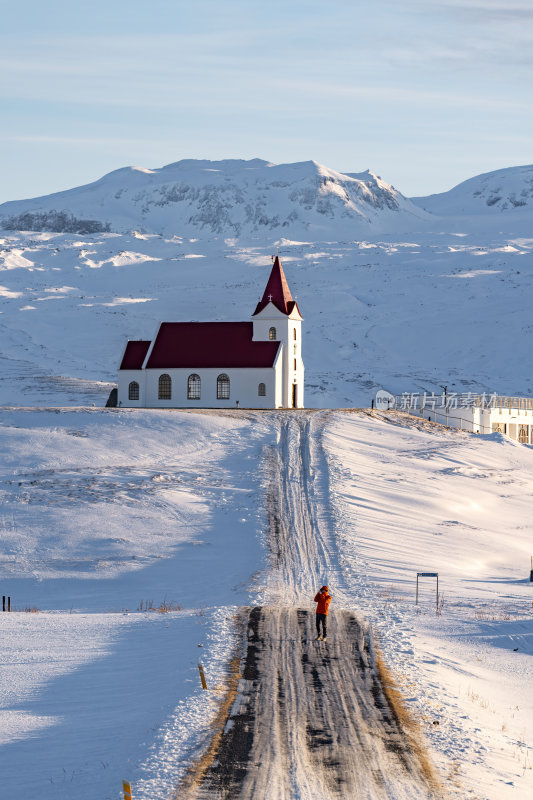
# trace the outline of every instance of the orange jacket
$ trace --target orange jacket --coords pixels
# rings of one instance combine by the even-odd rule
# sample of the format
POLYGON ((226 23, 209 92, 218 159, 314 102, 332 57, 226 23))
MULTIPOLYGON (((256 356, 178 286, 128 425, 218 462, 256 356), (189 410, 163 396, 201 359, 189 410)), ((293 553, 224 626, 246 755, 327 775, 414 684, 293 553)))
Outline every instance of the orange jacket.
POLYGON ((319 591, 315 596, 314 601, 318 603, 316 610, 316 614, 323 614, 327 615, 328 611, 329 605, 332 599, 327 591, 319 591))

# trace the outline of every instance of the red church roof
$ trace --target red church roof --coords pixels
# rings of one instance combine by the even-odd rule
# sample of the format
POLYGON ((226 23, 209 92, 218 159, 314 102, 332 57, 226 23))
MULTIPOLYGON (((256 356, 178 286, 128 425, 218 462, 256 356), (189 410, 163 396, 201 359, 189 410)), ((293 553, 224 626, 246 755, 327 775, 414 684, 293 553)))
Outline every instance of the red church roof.
POLYGON ((258 315, 271 301, 282 314, 290 315, 297 304, 293 299, 279 258, 280 257, 276 256, 262 299, 258 304, 254 312, 253 316, 258 315))
POLYGON ((128 341, 121 364, 119 369, 124 370, 134 370, 141 369, 146 355, 150 346, 151 342, 146 340, 139 340, 137 341, 128 341))
POLYGON ((232 368, 272 367, 280 345, 280 341, 252 341, 253 331, 253 322, 164 322, 160 327, 147 363, 146 368, 164 369, 177 368, 232 368))

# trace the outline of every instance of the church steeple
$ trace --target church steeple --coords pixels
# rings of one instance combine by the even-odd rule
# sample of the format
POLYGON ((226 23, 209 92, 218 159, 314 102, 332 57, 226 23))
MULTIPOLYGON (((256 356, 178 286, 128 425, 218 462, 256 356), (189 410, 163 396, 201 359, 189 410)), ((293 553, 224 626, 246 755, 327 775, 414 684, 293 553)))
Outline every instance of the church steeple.
POLYGON ((275 408, 304 408, 304 366, 302 358, 302 317, 296 302, 292 297, 279 257, 275 256, 272 268, 262 299, 258 303, 252 318, 254 342, 279 342, 278 354, 273 367, 280 376, 280 389, 275 402, 275 408))
POLYGON ((259 314, 270 302, 282 313, 289 316, 297 304, 293 299, 280 261, 279 257, 276 255, 269 278, 262 299, 258 304, 252 316, 259 314))

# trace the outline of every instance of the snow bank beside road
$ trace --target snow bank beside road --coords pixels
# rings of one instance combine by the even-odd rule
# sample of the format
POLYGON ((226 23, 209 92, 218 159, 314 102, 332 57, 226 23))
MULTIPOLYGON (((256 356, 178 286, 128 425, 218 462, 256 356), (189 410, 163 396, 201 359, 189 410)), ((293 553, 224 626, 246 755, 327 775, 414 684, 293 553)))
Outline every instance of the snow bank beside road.
POLYGON ((3 458, 0 468, 1 594, 11 595, 16 610, 37 606, 39 613, 0 614, 2 653, 0 661, 0 767, 3 794, 11 800, 78 798, 82 800, 117 798, 123 777, 134 782, 136 800, 166 800, 196 747, 209 733, 209 722, 218 695, 200 689, 197 665, 199 655, 205 662, 210 689, 220 684, 233 643, 232 621, 236 606, 247 603, 250 578, 262 563, 262 548, 257 534, 261 478, 258 471, 263 445, 275 441, 268 421, 250 420, 247 415, 85 409, 53 410, 5 411, 0 429, 3 458), (183 609, 164 613, 138 613, 140 603, 151 604, 183 609))
POLYGON ((527 797, 533 789, 533 621, 531 614, 533 587, 529 582, 530 522, 533 511, 533 450, 497 436, 481 437, 446 430, 397 416, 336 413, 323 438, 329 455, 343 577, 352 588, 354 606, 369 617, 379 632, 387 662, 392 666, 415 714, 422 722, 433 748, 435 759, 454 797, 498 800, 527 797), (435 615, 435 584, 430 578, 421 583, 421 604, 417 612, 414 605, 416 571, 439 571, 442 607, 440 615, 435 615))
POLYGON ((231 629, 232 608, 204 612, 186 611, 163 614, 72 614, 52 613, 0 615, 0 634, 3 642, 0 675, 0 702, 1 710, 0 763, 3 796, 12 800, 26 800, 31 797, 59 800, 75 797, 104 800, 117 798, 123 777, 134 783, 136 800, 169 800, 179 768, 184 769, 192 750, 209 734, 208 725, 218 695, 201 691, 195 657, 200 643, 206 644, 206 666, 211 684, 221 681, 232 644, 231 629))
POLYGON ((235 571, 226 554, 235 548, 246 560, 247 576, 256 569, 261 550, 256 539, 256 509, 249 502, 260 481, 255 468, 246 473, 243 467, 258 460, 264 437, 269 437, 268 426, 252 425, 246 415, 236 416, 155 411, 100 410, 36 411, 4 411, 0 437, 4 457, 0 469, 1 528, 4 545, 1 560, 3 593, 12 595, 15 605, 102 611, 138 608, 140 601, 168 601, 188 607, 205 606, 219 601, 221 588, 243 581, 243 561, 235 571))

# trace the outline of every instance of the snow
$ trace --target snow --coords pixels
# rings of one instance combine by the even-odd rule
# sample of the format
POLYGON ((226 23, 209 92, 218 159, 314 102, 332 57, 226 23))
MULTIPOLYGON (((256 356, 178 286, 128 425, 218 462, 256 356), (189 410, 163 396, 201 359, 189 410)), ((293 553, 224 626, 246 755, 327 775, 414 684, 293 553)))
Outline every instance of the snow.
MULTIPOLYGON (((263 290, 277 245, 293 292, 303 312, 307 404, 319 408, 366 407, 378 387, 392 391, 486 391, 533 396, 530 376, 532 239, 523 207, 502 209, 468 193, 493 189, 492 178, 462 189, 469 217, 445 216, 444 200, 437 221, 411 215, 410 204, 370 173, 341 175, 308 161, 300 165, 236 162, 181 162, 155 171, 118 170, 93 186, 95 193, 125 190, 116 201, 122 233, 5 232, 1 237, 0 478, 0 584, 18 612, 0 615, 0 773, 8 800, 119 798, 122 778, 133 780, 135 800, 167 800, 184 770, 206 743, 235 639, 234 615, 239 607, 259 604, 313 609, 314 590, 327 579, 335 605, 370 620, 453 800, 521 800, 533 790, 531 543, 533 450, 498 435, 480 436, 445 430, 418 419, 341 410, 297 414, 103 410, 126 338, 151 338, 160 320, 246 320, 263 290), (273 196, 268 219, 296 211, 298 220, 282 229, 241 217, 245 238, 215 209, 208 212, 220 235, 207 223, 188 225, 172 205, 152 206, 160 235, 125 201, 142 187, 149 200, 171 182, 190 181, 192 195, 206 185, 220 189, 228 178, 232 204, 240 191, 273 196), (274 478, 292 517, 286 531, 290 557, 284 569, 272 564, 268 541, 268 500, 274 478), (421 605, 414 605, 416 571, 439 572, 440 604, 436 614, 433 580, 421 579, 421 605), (201 654, 211 691, 201 691, 197 668, 201 654), (385 205, 369 211, 367 191, 385 205), (362 229, 353 223, 362 208, 368 219, 362 229), (411 216, 396 217, 386 198, 411 216), (325 192, 329 205, 322 214, 316 205, 325 192)), ((507 194, 524 191, 526 167, 498 176, 507 194)), ((75 212, 93 212, 85 191, 71 190, 84 201, 75 212)))
POLYGON ((533 165, 527 165, 502 169, 476 176, 461 183, 447 192, 423 197, 412 198, 413 202, 428 211, 439 215, 459 217, 460 215, 487 214, 499 216, 503 213, 527 213, 533 202, 533 165))
POLYGON ((93 184, 35 199, 4 203, 0 207, 0 220, 9 228, 93 232, 109 230, 124 232, 134 228, 144 233, 191 235, 195 234, 232 236, 257 235, 270 238, 273 232, 294 234, 306 238, 310 231, 322 238, 352 237, 356 231, 397 231, 415 223, 423 224, 430 216, 391 186, 371 173, 342 174, 313 161, 277 165, 257 159, 251 161, 233 160, 218 161, 185 160, 154 170, 125 167, 110 173, 93 184))
POLYGON ((412 422, 404 426, 399 418, 386 421, 378 415, 338 414, 325 436, 334 488, 333 496, 345 576, 353 593, 351 602, 376 625, 387 662, 392 666, 412 710, 422 722, 442 775, 452 778, 447 786, 452 797, 499 798, 528 796, 533 789, 533 704, 531 690, 533 675, 533 585, 529 582, 532 452, 499 435, 477 436, 412 422), (421 602, 418 608, 414 604, 416 572, 438 572, 441 603, 436 614, 434 579, 420 579, 421 602))
MULTIPOLYGON (((306 404, 315 407, 368 406, 377 389, 384 388, 396 395, 404 391, 440 391, 441 384, 448 384, 451 391, 498 392, 504 394, 533 394, 533 385, 524 367, 532 347, 529 298, 533 263, 532 238, 487 230, 458 238, 455 231, 405 236, 332 242, 285 243, 280 251, 290 286, 304 317, 303 357, 306 368, 306 404)), ((223 242, 206 239, 183 243, 172 237, 100 234, 83 238, 69 234, 13 233, 3 241, 4 258, 13 250, 26 254, 31 267, 20 266, 2 272, 1 358, 0 405, 43 404, 42 381, 54 380, 54 390, 47 393, 47 403, 60 405, 103 404, 116 377, 116 371, 126 338, 152 338, 160 320, 248 320, 266 283, 276 245, 242 241, 223 242), (69 377, 87 389, 79 394, 73 393, 69 377), (114 265, 128 253, 128 266, 114 265), (45 297, 54 297, 54 303, 41 301, 45 297), (68 330, 68 347, 63 333, 68 330)))
POLYGON ((0 622, 4 642, 3 665, 1 764, 5 797, 71 798, 73 791, 80 797, 118 798, 123 778, 134 781, 136 797, 169 797, 173 787, 168 779, 169 759, 186 760, 187 752, 179 746, 194 727, 199 739, 216 701, 198 688, 198 673, 195 660, 199 642, 212 647, 217 656, 206 661, 210 681, 221 676, 229 640, 227 625, 220 612, 187 611, 164 614, 62 614, 41 612, 34 614, 2 615, 0 622), (191 697, 185 708, 176 704, 183 695, 191 697), (168 738, 172 736, 172 747, 156 747, 168 738), (148 759, 149 769, 143 768, 143 760, 148 759))
POLYGON ((79 797, 116 798, 122 777, 147 782, 146 795, 137 788, 136 797, 157 797, 150 786, 155 779, 161 797, 168 797, 176 773, 209 731, 208 724, 217 697, 200 691, 196 663, 201 652, 211 687, 219 685, 233 641, 229 634, 236 606, 247 602, 249 579, 262 563, 257 511, 260 475, 242 466, 257 463, 263 444, 273 438, 268 425, 251 425, 246 416, 144 412, 134 414, 96 409, 59 412, 41 410, 5 411, 0 432, 4 457, 1 470, 2 593, 11 596, 16 613, 0 614, 3 648, 0 687, 3 746, 0 751, 3 791, 13 800, 38 795, 44 798, 70 797, 74 787, 79 797), (167 612, 141 611, 147 607, 172 609, 167 612))
POLYGON ((376 627, 382 648, 427 739, 451 797, 490 800, 527 796, 533 787, 532 683, 533 626, 529 572, 532 450, 495 435, 483 437, 443 429, 417 419, 358 412, 304 412, 286 418, 277 414, 166 412, 76 409, 5 409, 0 432, 4 456, 0 477, 3 551, 2 592, 11 596, 18 613, 0 614, 3 641, 0 764, 5 792, 13 800, 39 794, 44 800, 66 796, 117 798, 122 778, 132 779, 139 800, 166 799, 194 755, 205 745, 219 694, 200 690, 196 664, 201 653, 211 687, 220 686, 234 644, 232 620, 238 606, 261 603, 312 608, 313 588, 327 579, 336 607, 361 613, 376 627), (296 549, 282 570, 267 566, 264 542, 267 486, 272 485, 272 453, 281 453, 279 479, 293 516, 288 531, 296 549), (420 614, 413 603, 416 571, 439 571, 442 598, 439 616, 435 615, 434 587, 428 578, 421 586, 420 614), (308 555, 319 530, 322 538, 315 556, 308 555), (315 516, 298 518, 308 502, 315 516), (140 611, 164 604, 173 611, 140 611))

